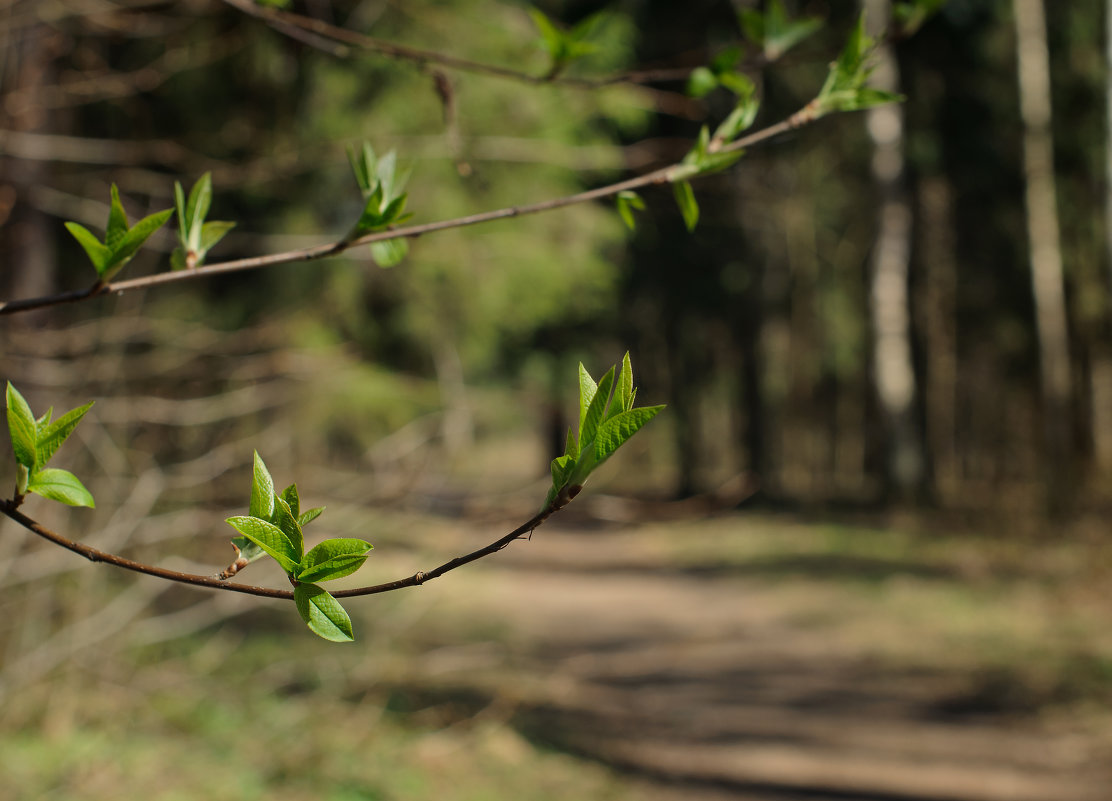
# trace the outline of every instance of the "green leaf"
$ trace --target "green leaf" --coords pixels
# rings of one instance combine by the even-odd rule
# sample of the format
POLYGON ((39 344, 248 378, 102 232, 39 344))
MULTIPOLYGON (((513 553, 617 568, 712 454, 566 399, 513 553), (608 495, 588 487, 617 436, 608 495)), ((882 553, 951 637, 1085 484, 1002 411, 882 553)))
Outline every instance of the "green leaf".
POLYGON ((295 604, 302 618, 313 632, 324 639, 335 642, 350 642, 354 640, 350 617, 336 599, 319 586, 311 583, 298 583, 294 589, 295 604))
MULTIPOLYGON (((579 431, 582 432, 587 411, 597 390, 596 384, 581 362, 579 365, 579 402, 580 406, 579 425, 579 431)), ((582 446, 585 442, 580 438, 579 442, 582 446)))
POLYGON ((186 209, 186 218, 189 222, 189 244, 196 249, 200 244, 200 228, 206 217, 211 205, 212 193, 210 172, 205 172, 194 185, 190 193, 186 209))
POLYGON ((751 9, 743 9, 739 11, 739 20, 740 26, 745 37, 753 43, 763 48, 765 37, 765 29, 764 16, 759 10, 751 9))
POLYGON ((632 367, 628 350, 623 356, 621 367, 617 379, 614 392, 614 397, 608 417, 612 417, 621 412, 629 410, 633 391, 633 378, 632 367))
POLYGON ((609 403, 611 390, 615 377, 615 368, 611 367, 599 382, 596 391, 586 412, 579 434, 580 450, 586 450, 594 440, 598 430, 599 425, 604 418, 606 409, 609 403))
POLYGON ((373 150, 368 142, 364 142, 361 150, 357 153, 354 148, 348 146, 348 157, 359 188, 364 196, 371 193, 371 177, 373 173, 371 167, 374 162, 373 150))
POLYGON ((713 72, 706 67, 698 67, 691 72, 687 84, 686 91, 689 96, 697 98, 702 98, 718 87, 718 80, 713 72))
POLYGON ((552 460, 550 467, 553 488, 558 490, 564 487, 574 470, 576 462, 574 458, 566 454, 552 460))
POLYGON ((370 248, 372 256, 377 264, 384 269, 395 266, 403 260, 407 254, 409 249, 408 240, 399 238, 380 241, 371 243, 370 248))
POLYGON ((565 34, 555 26, 545 14, 536 8, 529 8, 529 15, 541 36, 545 47, 554 59, 562 58, 565 50, 565 34))
POLYGON ((636 222, 633 210, 645 210, 645 204, 641 197, 635 192, 627 190, 619 193, 616 199, 617 208, 619 215, 623 221, 631 231, 635 229, 636 222))
POLYGON ((579 444, 578 437, 574 431, 569 427, 566 439, 565 451, 565 455, 570 456, 573 460, 578 458, 579 452, 579 444))
POLYGON ((673 184, 675 198, 681 212, 686 227, 689 232, 693 232, 697 224, 699 216, 699 208, 690 183, 686 181, 678 181, 673 184))
POLYGON ((111 196, 110 212, 107 227, 105 244, 114 254, 118 249, 120 244, 128 232, 129 226, 126 213, 122 206, 117 186, 113 183, 110 190, 111 196))
POLYGON ((51 419, 53 412, 53 408, 51 405, 46 412, 35 421, 36 431, 36 437, 38 438, 39 434, 44 428, 50 424, 51 419))
POLYGON ((175 181, 174 185, 175 203, 175 209, 178 217, 179 235, 179 240, 183 246, 188 246, 188 234, 190 227, 190 220, 186 215, 185 199, 183 187, 179 181, 175 181))
POLYGON ((35 419, 27 402, 9 381, 6 388, 7 419, 14 453, 18 463, 30 470, 34 470, 36 463, 36 426, 35 419))
POLYGON ((259 453, 254 451, 253 476, 249 512, 250 516, 268 520, 274 515, 274 482, 259 453))
POLYGON ((36 433, 36 463, 40 466, 45 465, 61 445, 71 434, 88 410, 93 406, 95 402, 91 401, 86 404, 70 411, 51 424, 37 426, 36 433))
POLYGON ((384 223, 388 224, 393 223, 401 217, 405 207, 407 199, 407 195, 403 194, 389 202, 383 210, 381 216, 384 223))
POLYGON ((766 57, 770 60, 776 60, 792 47, 817 32, 822 26, 822 18, 811 16, 790 21, 780 0, 769 0, 766 7, 764 29, 764 49, 766 57))
POLYGON ((760 108, 751 91, 748 95, 739 93, 739 99, 733 110, 714 132, 714 139, 727 142, 733 142, 739 134, 751 127, 760 108))
POLYGON ((288 506, 292 516, 296 519, 300 514, 300 502, 296 484, 292 484, 283 490, 280 496, 288 506))
POLYGON ((659 406, 643 407, 622 412, 605 421, 599 428, 594 447, 595 463, 596 467, 607 459, 623 444, 627 441, 642 427, 665 407, 659 406))
POLYGON ((304 549, 304 541, 301 529, 287 502, 279 496, 275 495, 274 502, 274 511, 271 521, 285 534, 292 544, 295 553, 294 558, 299 564, 303 557, 304 549))
POLYGON ((52 468, 44 468, 32 474, 27 486, 27 491, 35 493, 43 497, 73 506, 95 507, 93 496, 71 472, 62 469, 52 468))
POLYGON ((276 560, 287 573, 294 574, 298 571, 301 554, 294 546, 287 535, 276 525, 256 517, 246 516, 234 516, 227 519, 226 522, 276 560))
POLYGON ((75 222, 66 222, 65 227, 82 246, 98 274, 103 273, 106 266, 111 257, 111 252, 107 246, 103 244, 86 228, 75 222))
POLYGON ((298 523, 303 527, 318 517, 325 509, 325 507, 316 507, 305 512, 298 517, 298 523))
POLYGON ((136 223, 125 235, 113 253, 114 259, 121 259, 121 264, 130 259, 156 230, 166 223, 173 213, 173 209, 166 209, 147 216, 136 223))
POLYGON ((299 581, 314 582, 337 579, 354 573, 363 565, 373 547, 370 543, 355 538, 337 538, 324 541, 309 551, 302 561, 301 572, 297 577, 299 581))
POLYGON ((236 222, 224 221, 211 221, 203 224, 201 229, 200 244, 201 257, 198 260, 198 264, 202 263, 204 255, 211 249, 231 230, 236 226, 236 222))
POLYGON ((239 557, 250 563, 266 555, 262 549, 252 541, 243 536, 232 538, 231 542, 239 552, 239 557))
POLYGON ((384 199, 388 201, 393 199, 393 187, 396 168, 396 152, 390 149, 378 162, 375 169, 375 173, 383 190, 384 199))

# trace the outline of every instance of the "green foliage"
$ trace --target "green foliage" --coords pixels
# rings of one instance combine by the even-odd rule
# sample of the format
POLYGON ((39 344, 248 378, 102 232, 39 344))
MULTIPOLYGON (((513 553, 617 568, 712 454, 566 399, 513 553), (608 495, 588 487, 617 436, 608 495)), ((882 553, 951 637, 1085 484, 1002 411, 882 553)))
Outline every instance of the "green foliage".
POLYGON ((237 223, 222 221, 205 222, 212 200, 211 173, 206 172, 193 187, 186 202, 182 186, 179 182, 175 182, 175 192, 176 208, 179 227, 178 237, 180 244, 171 254, 171 265, 174 270, 198 267, 203 264, 208 251, 215 246, 237 223))
POLYGON ((874 68, 871 58, 875 50, 876 42, 865 33, 865 14, 861 13, 839 57, 831 66, 827 79, 816 100, 817 115, 821 116, 833 112, 859 110, 886 103, 903 100, 901 95, 870 88, 865 85, 874 68))
POLYGON ((773 62, 790 49, 822 28, 822 19, 814 16, 804 16, 794 20, 789 19, 781 0, 768 0, 763 13, 755 9, 744 9, 739 12, 739 20, 743 34, 752 42, 763 49, 766 59, 773 62))
POLYGON ((17 494, 21 496, 29 492, 73 506, 95 507, 94 498, 73 474, 65 470, 44 467, 63 442, 70 436, 93 402, 74 409, 52 422, 52 407, 36 420, 23 396, 8 381, 6 389, 7 420, 12 444, 17 463, 17 494))
POLYGON ((116 184, 112 184, 110 210, 104 243, 100 242, 88 229, 73 221, 64 223, 67 229, 83 247, 94 267, 101 282, 108 282, 125 266, 149 237, 169 219, 174 210, 169 209, 151 214, 130 226, 121 202, 116 184))
POLYGON ((550 508, 559 498, 565 502, 579 492, 590 474, 663 409, 663 405, 637 408, 633 406, 636 396, 628 351, 623 357, 620 369, 612 367, 597 384, 583 365, 579 364, 579 397, 580 413, 578 435, 569 430, 564 454, 551 462, 552 485, 546 498, 544 508, 550 508))
POLYGON ((618 193, 616 200, 617 208, 619 215, 630 231, 635 230, 636 224, 634 210, 643 211, 646 207, 642 198, 636 192, 629 190, 618 193))
POLYGON ((687 86, 688 95, 699 98, 703 97, 716 88, 720 86, 737 95, 751 94, 753 90, 752 81, 737 68, 744 53, 740 47, 731 47, 719 53, 712 61, 709 66, 696 68, 690 75, 687 86))
POLYGON ((550 67, 545 77, 553 78, 562 72, 566 66, 577 59, 595 52, 599 47, 597 43, 590 41, 595 35, 606 16, 604 12, 595 13, 568 30, 560 28, 542 12, 534 7, 528 10, 541 36, 541 44, 550 55, 550 67))
MULTIPOLYGON (((364 141, 361 150, 349 149, 348 156, 357 182, 366 202, 361 216, 346 238, 348 242, 367 234, 384 231, 413 217, 404 213, 408 195, 403 191, 409 178, 409 170, 398 172, 396 154, 393 149, 381 158, 377 158, 371 145, 364 141)), ((408 243, 404 238, 371 243, 371 252, 376 262, 383 267, 394 266, 402 261, 408 252, 408 243)))
POLYGON ((278 494, 274 490, 274 482, 261 457, 255 451, 249 515, 229 517, 226 522, 242 535, 231 541, 240 558, 250 562, 267 554, 280 565, 294 584, 295 602, 300 615, 312 631, 327 640, 345 642, 354 640, 350 619, 338 601, 316 583, 341 578, 357 571, 366 560, 372 545, 362 540, 351 538, 328 539, 305 553, 302 527, 320 515, 324 507, 301 511, 299 495, 294 483, 278 494))
POLYGON ((893 19, 899 24, 901 35, 908 36, 917 32, 922 25, 942 9, 948 0, 907 0, 894 3, 892 10, 893 19))

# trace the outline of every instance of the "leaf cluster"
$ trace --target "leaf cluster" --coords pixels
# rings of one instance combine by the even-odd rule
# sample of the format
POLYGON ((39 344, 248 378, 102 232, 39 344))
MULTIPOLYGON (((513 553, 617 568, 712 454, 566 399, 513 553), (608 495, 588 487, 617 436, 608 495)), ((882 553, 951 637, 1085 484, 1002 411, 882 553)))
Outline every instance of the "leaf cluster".
POLYGON ((530 8, 529 13, 541 37, 541 44, 550 56, 550 66, 545 78, 550 79, 556 77, 573 61, 597 51, 599 47, 597 43, 591 41, 606 18, 605 12, 598 12, 589 16, 571 28, 565 29, 559 26, 537 8, 530 8))
POLYGON ((212 196, 211 173, 207 172, 194 184, 187 201, 180 182, 175 181, 175 193, 176 209, 179 225, 179 245, 171 255, 171 269, 191 269, 203 264, 208 251, 214 246, 235 226, 236 222, 218 221, 205 222, 211 203, 212 196))
POLYGON ((242 561, 249 563, 265 554, 273 558, 287 574, 294 586, 295 603, 302 618, 313 632, 325 639, 337 642, 349 642, 354 640, 350 617, 336 599, 319 586, 318 582, 333 580, 355 573, 366 560, 373 545, 360 539, 340 538, 326 540, 305 553, 303 527, 325 511, 320 507, 301 512, 296 483, 279 493, 275 492, 273 480, 261 457, 255 451, 249 515, 229 517, 226 522, 242 535, 231 541, 242 561))
POLYGON ((556 504, 562 505, 579 492, 590 474, 611 456, 640 429, 663 409, 663 405, 635 408, 636 391, 628 352, 624 355, 619 372, 613 366, 597 384, 583 365, 579 364, 579 405, 580 409, 578 434, 568 431, 565 453, 551 462, 552 485, 546 498, 544 509, 551 509, 556 504))
POLYGON ((105 239, 103 243, 85 227, 75 222, 66 222, 65 226, 83 247, 94 267, 101 282, 106 283, 127 264, 148 238, 169 219, 173 212, 171 208, 146 216, 131 227, 121 202, 117 186, 111 184, 111 201, 105 239))
POLYGON ((859 17, 838 59, 832 64, 827 78, 816 100, 816 112, 818 116, 834 112, 860 110, 890 102, 901 101, 903 96, 872 88, 865 85, 875 66, 873 59, 877 42, 865 33, 865 16, 864 11, 859 17))
POLYGON ((789 18, 781 0, 770 0, 765 5, 764 11, 753 9, 743 9, 739 11, 739 21, 743 33, 747 39, 762 49, 767 60, 775 61, 791 48, 818 31, 823 25, 822 19, 816 16, 803 16, 796 19, 789 18))
POLYGON ((717 54, 708 66, 704 66, 694 69, 688 79, 687 93, 693 97, 702 98, 720 86, 736 95, 741 95, 752 91, 752 81, 738 69, 744 53, 742 48, 734 46, 726 49, 717 54))
POLYGON ((63 469, 44 467, 61 445, 71 434, 94 402, 90 402, 66 413, 52 422, 53 406, 36 420, 23 396, 8 381, 6 389, 7 420, 12 444, 17 463, 17 499, 29 492, 73 506, 95 507, 94 498, 75 475, 63 469))
MULTIPOLYGON (((345 239, 351 241, 367 234, 383 231, 410 218, 412 214, 405 214, 407 195, 404 190, 410 176, 409 169, 398 171, 396 152, 392 150, 378 159, 370 143, 364 142, 360 150, 349 148, 348 155, 355 177, 365 201, 364 211, 345 239)), ((372 243, 370 247, 375 260, 381 267, 391 267, 401 262, 408 252, 408 242, 404 239, 393 239, 372 243)))

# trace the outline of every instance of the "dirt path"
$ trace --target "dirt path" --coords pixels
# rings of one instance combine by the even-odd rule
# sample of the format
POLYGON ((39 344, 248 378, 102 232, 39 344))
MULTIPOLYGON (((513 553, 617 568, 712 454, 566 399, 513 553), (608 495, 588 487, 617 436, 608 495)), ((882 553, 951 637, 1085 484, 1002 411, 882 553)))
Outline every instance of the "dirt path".
POLYGON ((454 585, 437 589, 461 616, 495 620, 506 628, 510 651, 475 643, 440 649, 423 661, 427 675, 413 679, 428 686, 485 693, 492 707, 530 737, 626 770, 661 786, 666 798, 833 799, 860 801, 1109 801, 1112 797, 1112 754, 1078 727, 1048 721, 1037 709, 999 708, 977 702, 983 680, 949 669, 918 666, 913 669, 877 662, 834 622, 815 623, 799 610, 824 602, 804 594, 792 603, 760 577, 700 575, 662 568, 651 551, 639 550, 629 532, 601 531, 575 534, 552 527, 541 542, 506 550, 454 585))

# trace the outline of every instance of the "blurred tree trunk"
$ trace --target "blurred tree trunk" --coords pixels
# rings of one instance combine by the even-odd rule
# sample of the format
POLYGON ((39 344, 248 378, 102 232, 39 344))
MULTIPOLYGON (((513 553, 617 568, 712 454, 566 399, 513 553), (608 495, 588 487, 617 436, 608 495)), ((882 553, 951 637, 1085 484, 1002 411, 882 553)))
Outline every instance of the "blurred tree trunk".
MULTIPOLYGON (((54 286, 55 261, 49 217, 33 205, 32 194, 38 187, 48 184, 49 163, 44 160, 5 158, 0 156, 0 261, 5 265, 3 287, 6 297, 27 297, 47 294, 54 286)), ((0 85, 8 102, 4 110, 7 119, 3 127, 26 133, 43 132, 47 127, 47 111, 36 102, 43 88, 53 81, 53 54, 56 34, 46 25, 37 25, 21 31, 16 42, 9 41, 7 61, 0 85)), ((49 311, 44 310, 23 315, 20 325, 36 325, 49 311)))
MULTIPOLYGON (((922 438, 915 411, 917 384, 912 354, 909 276, 912 213, 907 191, 904 161, 903 111, 899 104, 887 104, 870 109, 867 115, 867 128, 873 144, 872 173, 880 201, 876 241, 873 253, 870 295, 875 390, 883 418, 886 451, 885 478, 888 491, 904 500, 920 496, 924 487, 926 473, 922 438)), ((878 49, 878 63, 872 82, 877 88, 895 92, 899 87, 898 67, 890 47, 884 43, 878 49)), ((864 0, 867 18, 876 33, 885 30, 890 16, 890 0, 864 0)))
POLYGON ((942 174, 921 180, 919 191, 920 231, 918 238, 923 269, 922 317, 923 323, 926 379, 924 383, 924 395, 927 444, 933 469, 934 485, 938 500, 944 505, 955 496, 960 480, 956 442, 956 400, 958 378, 956 301, 957 279, 953 194, 949 180, 942 174))
POLYGON ((1049 59, 1045 14, 1042 0, 1014 0, 1019 97, 1024 129, 1024 165, 1028 240, 1040 359, 1041 392, 1043 401, 1044 465, 1047 472, 1048 500, 1052 508, 1060 508, 1072 483, 1071 412, 1071 368, 1054 170, 1049 59))
POLYGON ((1112 471, 1112 355, 1109 348, 1108 338, 1112 333, 1112 0, 1107 0, 1105 14, 1105 60, 1106 64, 1105 95, 1105 210, 1105 280, 1104 293, 1106 301, 1102 335, 1094 345, 1091 365, 1090 388, 1091 413, 1090 418, 1094 460, 1099 471, 1112 471))

